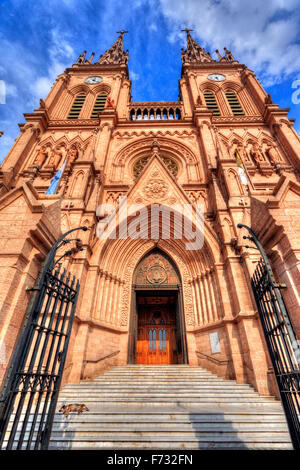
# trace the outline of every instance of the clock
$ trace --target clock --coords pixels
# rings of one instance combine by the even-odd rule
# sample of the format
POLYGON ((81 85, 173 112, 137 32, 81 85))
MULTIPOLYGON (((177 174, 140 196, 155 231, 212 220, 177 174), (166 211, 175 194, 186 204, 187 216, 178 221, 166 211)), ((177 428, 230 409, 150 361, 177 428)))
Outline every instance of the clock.
POLYGON ((212 74, 208 76, 208 79, 215 81, 222 81, 226 79, 226 77, 224 75, 220 74, 212 74))
POLYGON ((98 76, 92 76, 94 77, 90 77, 85 80, 86 83, 90 84, 94 84, 98 83, 102 81, 102 77, 98 76))

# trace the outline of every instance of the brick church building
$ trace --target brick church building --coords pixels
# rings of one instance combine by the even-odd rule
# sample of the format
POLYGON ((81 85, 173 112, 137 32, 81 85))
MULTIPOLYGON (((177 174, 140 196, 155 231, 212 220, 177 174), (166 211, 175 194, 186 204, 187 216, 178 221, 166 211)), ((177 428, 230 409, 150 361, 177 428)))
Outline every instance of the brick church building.
POLYGON ((90 229, 75 236, 81 237, 83 250, 63 260, 64 265, 80 280, 80 290, 63 379, 64 384, 90 379, 115 366, 130 364, 183 364, 202 367, 226 379, 234 379, 240 384, 251 384, 260 395, 277 395, 273 372, 250 284, 250 279, 259 258, 257 250, 245 247, 245 229, 236 228, 241 223, 253 228, 267 252, 278 282, 286 284, 283 296, 296 333, 300 339, 299 285, 300 228, 299 139, 287 110, 279 108, 266 93, 253 72, 238 62, 226 48, 214 58, 199 45, 187 29, 187 46, 181 53, 182 62, 178 101, 132 102, 127 53, 123 49, 123 31, 116 41, 99 59, 81 54, 76 63, 59 75, 46 98, 34 112, 25 114, 25 123, 20 125, 20 134, 3 162, 1 169, 0 203, 1 381, 5 378, 20 333, 31 294, 27 289, 33 286, 49 249, 61 234, 72 228, 86 226, 90 229), (128 204, 191 205, 201 204, 204 208, 203 234, 205 238, 201 249, 187 251, 185 238, 162 236, 161 217, 157 218, 154 236, 99 238, 96 231, 100 221, 115 208, 119 211, 119 199, 125 196, 128 204), (104 215, 96 210, 107 203, 104 215))

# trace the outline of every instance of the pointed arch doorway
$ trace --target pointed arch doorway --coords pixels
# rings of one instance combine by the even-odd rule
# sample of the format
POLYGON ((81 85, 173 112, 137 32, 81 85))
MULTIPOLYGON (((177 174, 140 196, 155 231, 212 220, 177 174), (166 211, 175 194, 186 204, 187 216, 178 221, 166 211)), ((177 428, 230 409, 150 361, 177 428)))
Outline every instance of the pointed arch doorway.
POLYGON ((171 259, 163 252, 156 248, 142 258, 137 267, 133 276, 131 314, 130 319, 128 351, 128 364, 173 364, 188 363, 184 316, 183 311, 182 290, 180 276, 177 268, 171 259))

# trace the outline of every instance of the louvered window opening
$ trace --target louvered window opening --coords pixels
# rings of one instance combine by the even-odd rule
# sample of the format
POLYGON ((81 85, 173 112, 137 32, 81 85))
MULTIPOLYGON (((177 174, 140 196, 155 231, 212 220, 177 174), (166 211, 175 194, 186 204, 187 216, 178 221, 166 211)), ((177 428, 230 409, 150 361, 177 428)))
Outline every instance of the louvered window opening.
POLYGON ((72 106, 68 116, 68 119, 78 119, 80 113, 83 105, 86 98, 86 95, 84 94, 80 94, 75 97, 75 98, 72 106))
POLYGON ((213 111, 213 115, 216 116, 220 116, 220 112, 213 92, 207 91, 205 92, 204 93, 204 98, 208 109, 213 111))
POLYGON ((99 94, 96 99, 93 110, 92 111, 91 118, 93 118, 93 119, 98 117, 98 113, 102 111, 105 107, 107 96, 107 94, 102 93, 104 94, 99 94))
POLYGON ((234 115, 244 115, 243 109, 242 108, 239 102, 235 92, 229 91, 228 90, 225 94, 231 109, 234 115))

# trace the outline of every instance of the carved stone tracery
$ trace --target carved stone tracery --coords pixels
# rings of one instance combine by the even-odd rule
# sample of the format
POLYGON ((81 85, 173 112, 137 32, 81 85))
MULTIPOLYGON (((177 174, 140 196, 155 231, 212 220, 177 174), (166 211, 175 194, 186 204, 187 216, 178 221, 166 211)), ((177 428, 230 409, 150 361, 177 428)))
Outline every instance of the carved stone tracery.
MULTIPOLYGON (((120 308, 121 311, 120 326, 128 327, 130 310, 130 302, 132 287, 133 274, 138 263, 146 253, 153 248, 153 241, 150 240, 145 243, 134 253, 129 262, 125 271, 124 280, 124 284, 122 287, 121 303, 120 308)), ((169 246, 164 246, 164 242, 161 242, 161 249, 170 255, 179 270, 182 281, 182 288, 185 318, 187 326, 193 327, 195 323, 192 289, 191 282, 190 284, 191 277, 183 260, 178 255, 176 251, 169 246)))
MULTIPOLYGON (((138 159, 134 164, 133 167, 133 174, 136 179, 142 172, 149 161, 152 155, 148 155, 138 159)), ((178 166, 177 164, 172 158, 161 155, 160 156, 160 157, 170 172, 174 177, 176 177, 178 173, 178 166)))

